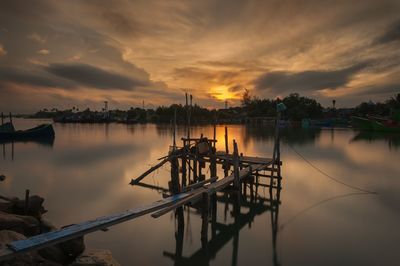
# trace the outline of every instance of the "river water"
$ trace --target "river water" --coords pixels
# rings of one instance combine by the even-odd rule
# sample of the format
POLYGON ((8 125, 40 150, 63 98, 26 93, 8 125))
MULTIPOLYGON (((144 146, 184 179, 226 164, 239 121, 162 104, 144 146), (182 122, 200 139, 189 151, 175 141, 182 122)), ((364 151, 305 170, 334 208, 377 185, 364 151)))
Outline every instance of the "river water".
MULTIPOLYGON (((148 215, 112 227, 106 232, 96 232, 85 236, 87 248, 111 250, 114 257, 123 265, 400 265, 399 245, 400 237, 400 136, 376 134, 361 134, 349 129, 335 129, 310 130, 293 129, 282 131, 281 155, 282 162, 282 188, 278 207, 268 208, 269 188, 258 188, 257 197, 267 199, 259 204, 243 201, 240 208, 240 216, 235 216, 235 204, 226 204, 230 199, 226 193, 218 193, 216 221, 210 222, 207 241, 201 241, 202 214, 194 208, 185 208, 183 212, 184 227, 178 225, 173 212, 156 219, 148 215), (377 192, 377 194, 366 193, 358 189, 377 192)), ((26 189, 45 198, 46 218, 58 226, 75 223, 150 203, 162 198, 160 191, 128 185, 131 179, 138 176, 166 154, 172 141, 172 131, 169 125, 77 124, 54 124, 56 135, 54 142, 21 142, 0 144, 0 174, 6 175, 6 180, 0 183, 0 195, 23 197, 26 189)), ((246 155, 272 157, 273 134, 270 128, 254 128, 241 125, 229 125, 229 141, 236 139, 240 151, 246 155)), ((167 187, 171 168, 167 164, 142 181, 153 186, 167 187)), ((213 126, 198 126, 192 128, 192 136, 212 136, 213 126)), ((16 119, 15 124, 17 129, 29 128, 44 121, 16 119)), ((224 149, 224 126, 217 126, 217 149, 224 149)), ((178 136, 185 135, 184 128, 178 128, 178 136)))

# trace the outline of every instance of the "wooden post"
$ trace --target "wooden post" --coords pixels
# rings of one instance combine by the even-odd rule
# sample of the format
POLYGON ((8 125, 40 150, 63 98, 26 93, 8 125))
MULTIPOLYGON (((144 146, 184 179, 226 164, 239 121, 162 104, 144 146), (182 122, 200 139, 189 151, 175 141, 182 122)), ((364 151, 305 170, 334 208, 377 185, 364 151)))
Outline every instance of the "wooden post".
POLYGON ((4 122, 4 115, 2 111, 1 113, 1 123, 3 126, 4 122))
POLYGON ((184 237, 184 216, 183 209, 184 208, 180 207, 176 209, 175 215, 177 222, 177 229, 175 233, 176 244, 175 255, 178 258, 182 258, 184 237))
POLYGON ((30 190, 28 189, 26 189, 25 194, 25 200, 24 213, 27 214, 29 206, 29 198, 30 190))
POLYGON ((209 212, 208 214, 209 208, 209 196, 207 192, 203 192, 205 193, 202 193, 202 216, 201 214, 202 220, 201 235, 201 239, 202 247, 205 248, 207 244, 208 238, 208 220, 209 212))
POLYGON ((194 182, 197 182, 198 181, 198 177, 197 173, 198 175, 197 164, 198 164, 197 161, 197 156, 195 153, 195 158, 193 160, 193 178, 194 182))
POLYGON ((175 156, 174 156, 170 159, 171 167, 171 191, 173 194, 177 194, 180 193, 179 174, 179 162, 177 157, 175 156))
POLYGON ((278 174, 277 178, 278 182, 278 186, 280 186, 280 146, 279 141, 280 143, 279 128, 279 123, 281 118, 281 114, 286 108, 286 106, 282 103, 278 103, 277 106, 277 115, 275 129, 275 137, 273 155, 271 169, 270 187, 269 188, 271 194, 274 182, 275 174, 276 170, 278 174), (275 171, 275 166, 277 166, 276 169, 275 171))
MULTIPOLYGON (((216 155, 215 142, 214 143, 214 147, 212 147, 212 151, 210 155, 210 175, 211 177, 215 177, 217 176, 217 172, 216 155)), ((215 136, 214 139, 215 140, 215 136)))
POLYGON ((204 176, 203 178, 202 170, 203 162, 200 162, 199 160, 198 169, 198 178, 199 176, 198 180, 201 181, 205 180, 204 176))
POLYGON ((229 150, 228 145, 229 147, 228 142, 228 129, 225 125, 225 147, 226 155, 230 154, 229 153, 229 150))
POLYGON ((12 124, 12 115, 10 111, 9 115, 9 119, 11 124, 12 124))
POLYGON ((182 165, 181 172, 182 170, 181 176, 182 174, 182 188, 185 187, 186 187, 187 183, 187 165, 187 155, 186 142, 187 141, 183 140, 183 146, 184 148, 183 153, 181 159, 182 165))
POLYGON ((176 109, 175 107, 174 111, 173 132, 173 149, 175 152, 176 148, 176 122, 177 124, 176 117, 176 109))
POLYGON ((192 98, 193 98, 191 94, 190 96, 190 103, 189 108, 188 123, 188 133, 187 138, 190 139, 190 132, 191 120, 191 116, 192 102, 192 98))
MULTIPOLYGON (((225 125, 225 149, 226 155, 228 158, 229 153, 228 136, 228 129, 225 125)), ((224 173, 225 177, 229 175, 229 171, 230 165, 228 160, 227 159, 224 163, 223 167, 224 169, 224 173)))
MULTIPOLYGON (((240 226, 240 203, 241 205, 240 198, 240 190, 233 194, 235 194, 234 207, 233 213, 234 211, 234 223, 236 228, 239 228, 240 226)), ((239 234, 239 231, 238 229, 234 235, 233 242, 232 261, 232 265, 237 265, 238 257, 239 234)))
POLYGON ((213 130, 213 137, 214 141, 213 143, 213 147, 215 150, 216 142, 216 124, 214 121, 213 130))
POLYGON ((210 202, 212 210, 211 217, 211 232, 212 238, 215 238, 217 234, 216 235, 217 231, 217 200, 216 195, 215 193, 210 196, 210 202))
POLYGON ((186 119, 187 135, 188 140, 190 135, 189 129, 190 131, 189 124, 190 124, 189 119, 189 114, 188 99, 188 95, 189 94, 185 93, 185 103, 186 115, 186 119))
POLYGON ((235 140, 233 140, 233 144, 234 148, 233 156, 234 174, 234 187, 237 189, 241 188, 240 187, 239 170, 239 156, 237 144, 235 140))

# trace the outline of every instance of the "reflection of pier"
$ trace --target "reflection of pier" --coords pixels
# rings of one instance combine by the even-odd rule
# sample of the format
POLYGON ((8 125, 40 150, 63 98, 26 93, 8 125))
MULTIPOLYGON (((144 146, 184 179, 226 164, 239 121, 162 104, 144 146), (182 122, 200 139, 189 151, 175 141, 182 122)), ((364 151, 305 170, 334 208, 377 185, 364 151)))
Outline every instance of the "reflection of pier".
MULTIPOLYGON (((163 255, 173 260, 175 265, 209 265, 210 261, 214 259, 219 251, 232 240, 233 245, 232 252, 231 265, 237 265, 238 260, 239 238, 240 230, 247 226, 250 227, 256 217, 268 212, 271 214, 272 248, 273 265, 279 265, 276 249, 278 230, 278 217, 280 201, 280 188, 276 188, 271 191, 267 199, 258 195, 259 182, 254 182, 254 178, 250 178, 249 187, 243 182, 243 193, 233 189, 222 192, 210 197, 210 205, 207 207, 207 202, 203 200, 200 207, 202 221, 201 238, 201 247, 189 256, 183 256, 184 222, 182 208, 178 209, 175 214, 178 226, 175 233, 176 239, 176 248, 175 253, 165 251, 163 255), (224 222, 217 221, 217 205, 223 205, 224 209, 224 222), (226 218, 229 213, 233 219, 233 223, 226 224, 226 218), (209 232, 211 230, 211 236, 208 240, 209 232), (208 227, 209 223, 211 227, 209 231, 208 227), (249 191, 250 195, 246 195, 249 191)), ((196 208, 196 206, 190 206, 190 208, 196 208)))

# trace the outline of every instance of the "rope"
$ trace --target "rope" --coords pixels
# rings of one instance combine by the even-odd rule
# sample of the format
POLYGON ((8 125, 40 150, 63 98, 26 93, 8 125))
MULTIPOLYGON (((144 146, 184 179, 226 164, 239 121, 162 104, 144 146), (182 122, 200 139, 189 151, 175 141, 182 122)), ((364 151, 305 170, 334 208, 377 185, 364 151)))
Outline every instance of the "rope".
POLYGON ((348 184, 326 173, 322 170, 316 166, 312 163, 295 149, 292 145, 288 144, 289 147, 300 157, 307 163, 316 170, 326 177, 332 180, 333 181, 350 188, 356 190, 367 193, 374 194, 378 194, 378 193, 374 191, 370 191, 359 187, 348 184))
POLYGON ((302 210, 293 216, 285 222, 280 225, 280 231, 284 231, 283 230, 287 225, 292 223, 293 222, 299 217, 304 214, 321 205, 329 202, 332 201, 343 198, 357 196, 364 195, 368 195, 372 193, 357 192, 356 192, 348 194, 340 195, 325 199, 314 204, 302 210))

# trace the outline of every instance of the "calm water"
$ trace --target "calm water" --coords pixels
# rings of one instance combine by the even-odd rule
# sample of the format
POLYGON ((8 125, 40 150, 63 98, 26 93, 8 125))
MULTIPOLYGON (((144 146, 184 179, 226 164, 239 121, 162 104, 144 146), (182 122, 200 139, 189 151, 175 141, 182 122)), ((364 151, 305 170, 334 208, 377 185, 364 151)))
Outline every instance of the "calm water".
MULTIPOLYGON (((360 135, 350 130, 334 130, 304 131, 297 129, 282 133, 282 187, 279 210, 272 213, 269 209, 249 204, 241 207, 240 221, 235 224, 233 217, 233 205, 225 205, 222 200, 217 203, 217 233, 213 241, 210 231, 208 244, 200 243, 201 215, 194 209, 184 210, 184 229, 179 230, 173 214, 168 214, 156 219, 146 216, 110 228, 109 232, 96 232, 85 237, 88 248, 110 249, 117 260, 123 265, 174 265, 174 258, 179 258, 175 265, 271 265, 275 264, 286 265, 400 265, 400 137, 383 135, 360 135), (320 169, 343 182, 369 190, 378 191, 378 195, 363 193, 328 179, 293 152, 293 148, 320 169), (277 221, 278 226, 274 229, 272 221, 277 221), (276 235, 276 245, 274 249, 273 240, 276 235)), ((161 195, 158 191, 129 185, 131 178, 138 176, 167 152, 172 139, 169 126, 112 124, 108 125, 55 124, 56 137, 53 143, 17 143, 1 145, 0 164, 0 174, 5 174, 8 178, 0 184, 0 194, 23 196, 26 188, 46 199, 45 206, 49 211, 45 217, 59 226, 78 222, 145 204, 160 199, 161 195)), ((271 157, 272 133, 267 129, 238 126, 229 126, 229 138, 237 140, 240 152, 249 155, 271 157)), ((169 166, 167 165, 143 180, 148 184, 167 187, 169 166)), ((212 127, 205 126, 193 128, 192 136, 212 135, 212 127)), ((16 120, 16 128, 27 128, 43 121, 34 120, 16 120)), ((223 126, 218 126, 217 131, 218 143, 217 148, 223 149, 223 126)), ((268 189, 258 189, 258 196, 268 198, 268 189)), ((184 134, 181 128, 178 133, 184 134)), ((225 197, 221 192, 220 199, 225 197)))

